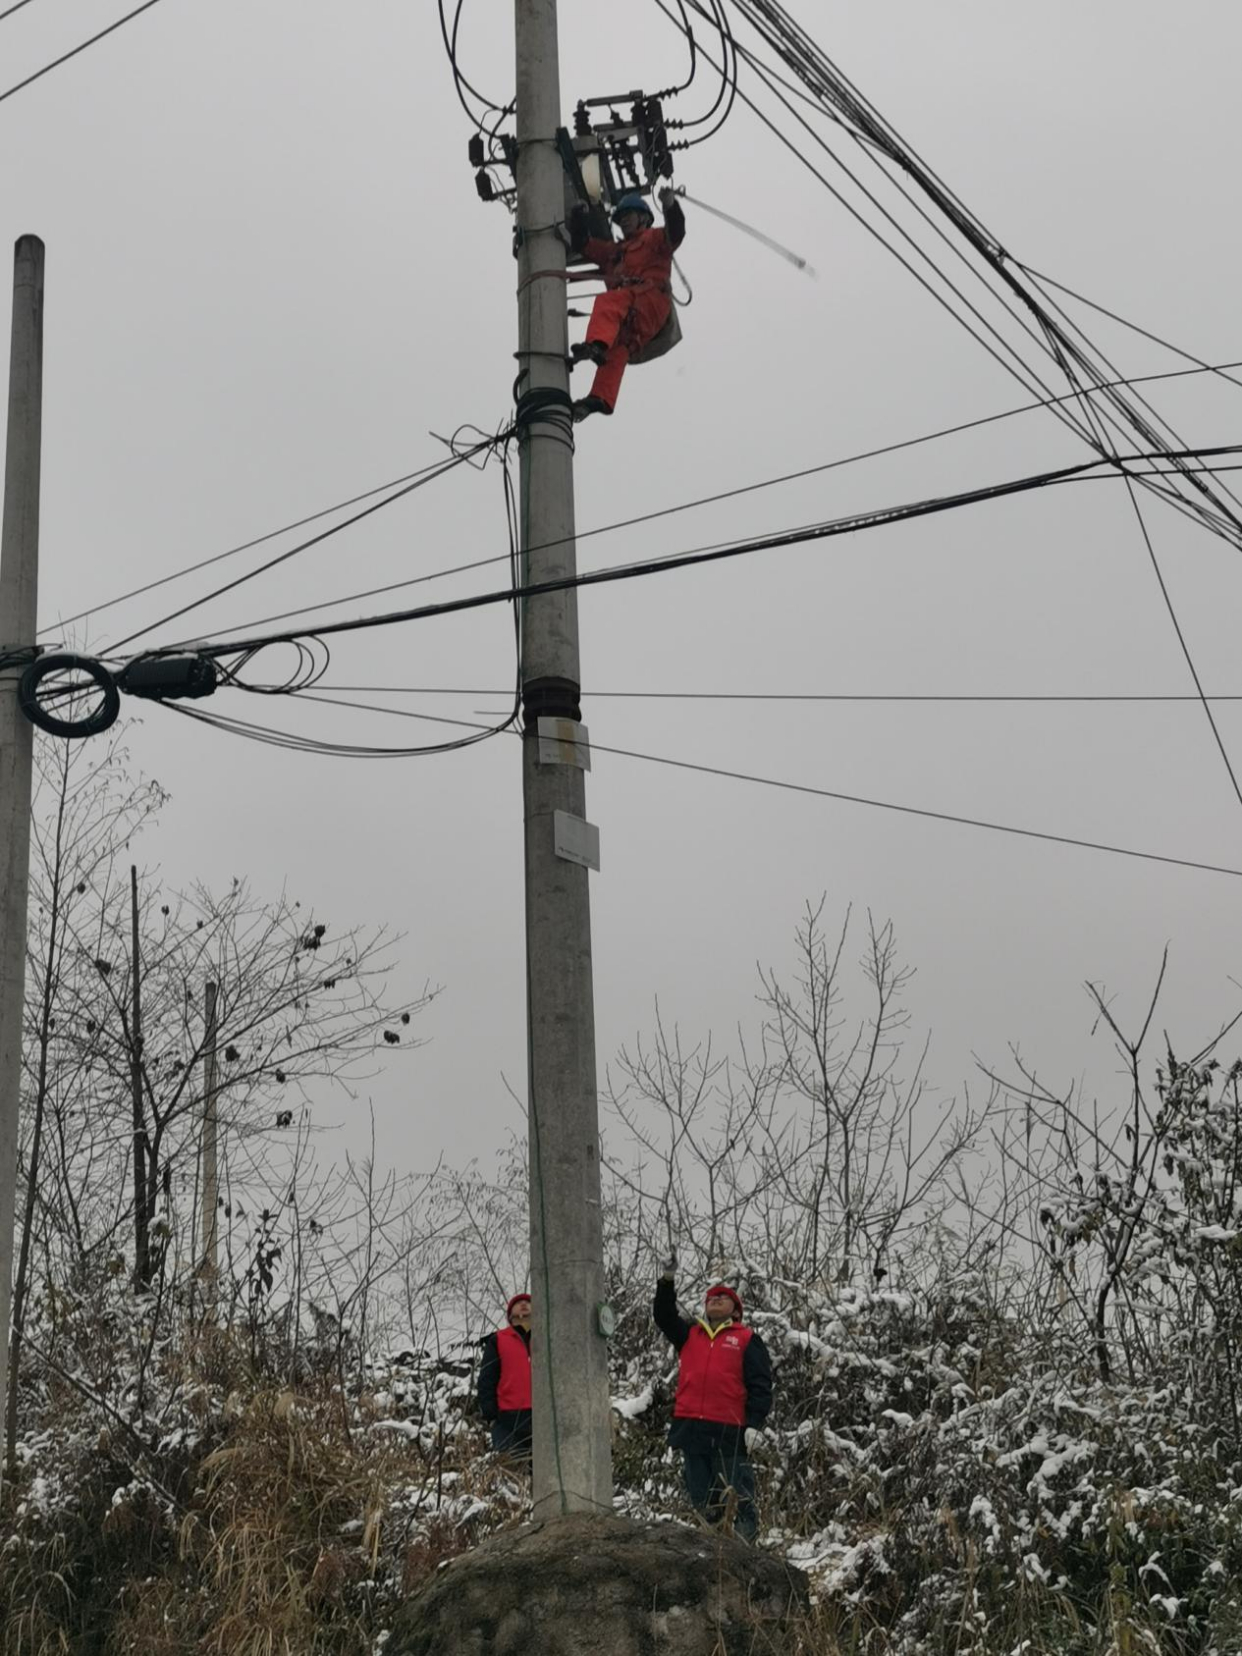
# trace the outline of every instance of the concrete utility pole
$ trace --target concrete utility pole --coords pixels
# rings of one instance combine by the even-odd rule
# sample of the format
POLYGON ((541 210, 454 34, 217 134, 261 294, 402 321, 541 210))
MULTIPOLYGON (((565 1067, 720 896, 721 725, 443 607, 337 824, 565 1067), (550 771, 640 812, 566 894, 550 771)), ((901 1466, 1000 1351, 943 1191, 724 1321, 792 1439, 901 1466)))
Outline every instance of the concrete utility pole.
MULTIPOLYGON (((598 866, 595 833, 585 821, 585 743, 579 742, 580 696, 576 591, 570 590, 526 600, 523 613, 524 784, 533 1324, 533 1507, 536 1518, 570 1511, 611 1510, 611 1432, 606 1345, 597 1316, 604 1294, 588 866, 598 866)), ((516 0, 516 96, 521 526, 524 583, 541 582, 575 574, 573 471, 567 355, 566 247, 557 228, 565 216, 564 169, 554 136, 561 123, 556 0, 516 0)))
MULTIPOLYGON (((7 1395, 24 994, 32 784, 33 728, 20 710, 16 692, 21 666, 0 667, 0 1410, 7 1395)), ((41 444, 44 245, 36 236, 22 236, 15 246, 14 282, 2 536, 0 540, 0 661, 13 650, 33 651, 37 627, 37 578, 41 444)))
POLYGON ((204 1110, 202 1144, 201 1236, 203 1273, 209 1303, 213 1300, 218 1274, 218 1204, 219 1190, 217 1150, 217 984, 213 980, 205 985, 206 1034, 204 1052, 204 1110))

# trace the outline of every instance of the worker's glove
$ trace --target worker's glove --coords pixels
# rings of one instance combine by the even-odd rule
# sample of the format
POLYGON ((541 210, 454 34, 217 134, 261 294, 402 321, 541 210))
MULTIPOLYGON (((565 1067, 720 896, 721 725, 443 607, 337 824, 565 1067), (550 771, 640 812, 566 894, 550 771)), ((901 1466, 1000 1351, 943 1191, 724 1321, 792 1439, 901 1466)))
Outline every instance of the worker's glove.
POLYGON ((744 1433, 744 1445, 746 1454, 750 1456, 762 1451, 767 1442, 767 1435, 762 1428, 746 1427, 744 1433))
POLYGON ((671 1281, 675 1279, 677 1266, 677 1258, 675 1250, 670 1249, 669 1253, 662 1263, 661 1270, 662 1278, 671 1281))
POLYGON ((584 248, 590 236, 589 209, 580 202, 574 205, 570 212, 568 225, 570 249, 579 252, 584 248))
POLYGON ((672 188, 666 186, 660 190, 658 197, 661 207, 667 210, 668 206, 675 200, 675 194, 672 188))

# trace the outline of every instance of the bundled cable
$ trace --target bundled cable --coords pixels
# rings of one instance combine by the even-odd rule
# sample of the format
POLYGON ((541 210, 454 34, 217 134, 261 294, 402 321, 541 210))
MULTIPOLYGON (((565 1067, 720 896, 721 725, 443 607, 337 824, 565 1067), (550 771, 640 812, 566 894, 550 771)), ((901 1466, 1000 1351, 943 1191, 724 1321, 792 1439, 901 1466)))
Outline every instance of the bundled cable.
MULTIPOLYGON (((1175 450, 1185 447, 1178 434, 1141 398, 1132 397, 1117 386, 1115 369, 1081 332, 1057 317, 998 239, 884 118, 777 0, 729 0, 825 112, 833 115, 873 158, 881 158, 899 170, 958 233, 988 272, 1000 283, 1030 318, 1051 357, 1071 382, 1083 391, 1084 408, 1091 407, 1082 436, 1104 457, 1115 459, 1114 447, 1103 429, 1106 424, 1137 448, 1175 450), (1099 405, 1086 403, 1087 396, 1100 399, 1099 405)), ((1158 490, 1215 532, 1242 548, 1242 502, 1186 466, 1172 491, 1163 486, 1158 490)))

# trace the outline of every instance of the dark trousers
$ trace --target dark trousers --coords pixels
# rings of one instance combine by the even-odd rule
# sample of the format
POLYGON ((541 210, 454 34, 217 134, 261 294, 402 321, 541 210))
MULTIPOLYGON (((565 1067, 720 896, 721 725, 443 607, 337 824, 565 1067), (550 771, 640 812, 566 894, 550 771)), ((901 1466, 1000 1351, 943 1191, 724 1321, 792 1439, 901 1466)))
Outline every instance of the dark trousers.
POLYGON ((719 1524, 728 1514, 732 1500, 736 1498, 735 1532, 744 1539, 753 1542, 759 1528, 755 1503, 754 1467, 744 1453, 721 1447, 704 1453, 683 1451, 683 1476, 688 1495, 694 1507, 713 1525, 719 1524))
POLYGON ((491 1443, 494 1451, 513 1460, 529 1463, 532 1449, 531 1411, 502 1412, 491 1424, 491 1443))

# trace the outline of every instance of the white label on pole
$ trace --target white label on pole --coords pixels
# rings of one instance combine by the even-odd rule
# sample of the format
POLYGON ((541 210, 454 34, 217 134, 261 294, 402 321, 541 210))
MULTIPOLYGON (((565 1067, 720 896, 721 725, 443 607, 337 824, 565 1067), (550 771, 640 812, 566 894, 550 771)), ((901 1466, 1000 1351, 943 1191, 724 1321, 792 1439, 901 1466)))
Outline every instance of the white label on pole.
POLYGON ((543 764, 569 764, 589 772, 591 766, 588 731, 584 725, 567 718, 540 716, 537 722, 538 743, 538 763, 543 764))
POLYGON ((600 838, 598 828, 584 820, 557 809, 553 814, 555 854, 562 859, 596 871, 600 870, 600 838))

